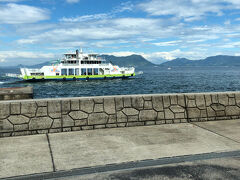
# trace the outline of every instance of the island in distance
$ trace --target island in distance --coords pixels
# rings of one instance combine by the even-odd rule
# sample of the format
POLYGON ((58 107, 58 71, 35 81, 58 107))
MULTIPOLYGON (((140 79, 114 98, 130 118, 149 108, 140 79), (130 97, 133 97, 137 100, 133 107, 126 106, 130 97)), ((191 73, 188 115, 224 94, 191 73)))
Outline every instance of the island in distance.
MULTIPOLYGON (((118 64, 120 67, 124 66, 128 67, 133 66, 138 69, 142 69, 156 67, 181 67, 202 66, 240 66, 240 56, 233 56, 221 55, 208 57, 204 59, 198 60, 191 60, 184 58, 178 58, 168 61, 163 61, 163 63, 159 64, 155 64, 146 59, 140 55, 134 55, 119 57, 111 55, 101 55, 107 60, 105 61, 110 62, 114 64, 118 64)), ((29 65, 20 65, 12 67, 2 67, 3 69, 6 68, 18 68, 22 67, 35 68, 41 68, 42 66, 51 64, 51 61, 50 61, 39 64, 33 65, 27 66, 29 65)))
POLYGON ((168 67, 174 67, 181 66, 185 67, 192 66, 240 66, 240 56, 233 56, 221 55, 217 55, 219 56, 214 56, 208 57, 204 59, 198 60, 191 60, 184 58, 179 58, 169 61, 162 63, 161 66, 168 67))

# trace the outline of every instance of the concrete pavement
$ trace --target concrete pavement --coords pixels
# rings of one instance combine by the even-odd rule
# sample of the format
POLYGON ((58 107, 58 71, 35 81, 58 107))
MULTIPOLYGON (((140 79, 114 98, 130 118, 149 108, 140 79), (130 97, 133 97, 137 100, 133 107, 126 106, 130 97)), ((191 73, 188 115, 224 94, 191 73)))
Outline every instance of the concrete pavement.
POLYGON ((78 179, 85 180, 116 180, 114 179, 121 180, 161 180, 159 179, 166 180, 187 180, 185 179, 193 180, 197 179, 208 180, 214 180, 218 179, 225 180, 240 180, 240 157, 227 157, 225 158, 221 158, 202 160, 193 161, 189 162, 177 163, 155 166, 151 167, 139 168, 125 169, 114 171, 110 171, 99 173, 94 173, 90 174, 69 176, 60 178, 54 178, 57 180, 80 180, 78 179))
POLYGON ((192 124, 194 124, 209 131, 211 131, 215 133, 223 136, 240 143, 240 134, 239 136, 240 128, 240 120, 226 120, 228 121, 223 121, 219 122, 218 120, 218 123, 214 121, 202 122, 196 122, 192 124))
MULTIPOLYGON (((216 121, 195 123, 172 124, 138 127, 103 129, 96 130, 71 132, 43 135, 24 136, 18 137, 0 138, 0 178, 18 176, 32 174, 40 177, 42 173, 56 173, 64 171, 72 171, 77 168, 82 168, 104 166, 110 164, 118 164, 145 160, 179 156, 200 154, 216 152, 229 152, 233 151, 240 152, 240 130, 239 120, 216 121)), ((23 176, 23 180, 28 176, 23 176)))

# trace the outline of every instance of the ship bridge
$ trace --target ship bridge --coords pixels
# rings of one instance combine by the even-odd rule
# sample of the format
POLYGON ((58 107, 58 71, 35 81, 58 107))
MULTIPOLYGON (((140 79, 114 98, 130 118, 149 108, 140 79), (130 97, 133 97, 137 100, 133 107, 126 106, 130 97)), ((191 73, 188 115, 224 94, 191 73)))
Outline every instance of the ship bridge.
POLYGON ((65 52, 64 57, 61 62, 64 65, 71 65, 88 64, 102 64, 107 61, 105 60, 98 56, 99 55, 95 53, 87 54, 83 54, 83 53, 81 50, 79 54, 79 50, 75 50, 77 51, 74 53, 66 53, 65 52))

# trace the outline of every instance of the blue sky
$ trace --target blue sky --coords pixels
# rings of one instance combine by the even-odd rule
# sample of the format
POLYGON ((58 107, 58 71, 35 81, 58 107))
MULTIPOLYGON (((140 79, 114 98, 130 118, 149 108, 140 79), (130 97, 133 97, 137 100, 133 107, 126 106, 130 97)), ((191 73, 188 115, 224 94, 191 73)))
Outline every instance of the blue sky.
POLYGON ((240 55, 240 0, 129 0, 0 0, 0 66, 5 66, 21 64, 35 64, 55 59, 61 57, 61 54, 81 47, 88 52, 94 52, 119 56, 124 56, 134 54, 139 54, 151 61, 157 63, 163 60, 170 60, 180 57, 185 57, 193 60, 221 54, 228 55, 240 55))

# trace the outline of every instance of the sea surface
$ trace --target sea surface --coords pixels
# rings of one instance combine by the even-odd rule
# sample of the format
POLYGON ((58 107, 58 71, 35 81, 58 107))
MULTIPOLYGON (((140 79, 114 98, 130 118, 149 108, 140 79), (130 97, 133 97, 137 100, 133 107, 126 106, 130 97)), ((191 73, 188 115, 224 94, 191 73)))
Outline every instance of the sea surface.
POLYGON ((155 68, 141 69, 136 69, 137 75, 132 79, 97 80, 81 81, 57 81, 35 82, 28 82, 20 81, 16 78, 4 77, 5 73, 19 73, 19 69, 0 69, 0 88, 9 87, 22 87, 31 86, 34 90, 34 98, 43 98, 66 97, 94 96, 111 95, 141 94, 164 93, 202 92, 233 91, 240 91, 240 67, 172 67, 171 69, 160 67, 153 67, 155 68))

